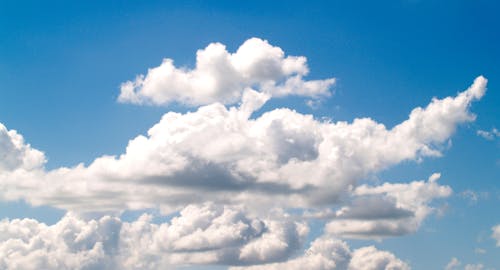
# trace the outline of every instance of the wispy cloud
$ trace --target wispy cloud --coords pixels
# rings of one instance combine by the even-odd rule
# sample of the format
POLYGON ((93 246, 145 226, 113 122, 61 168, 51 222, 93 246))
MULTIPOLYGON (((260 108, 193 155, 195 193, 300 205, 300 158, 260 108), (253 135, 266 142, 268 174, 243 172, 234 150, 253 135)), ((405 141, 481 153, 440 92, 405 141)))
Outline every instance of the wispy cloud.
POLYGON ((489 140, 493 140, 499 137, 500 137, 500 130, 499 132, 496 128, 492 128, 490 131, 480 130, 477 131, 477 135, 482 137, 485 139, 489 140))

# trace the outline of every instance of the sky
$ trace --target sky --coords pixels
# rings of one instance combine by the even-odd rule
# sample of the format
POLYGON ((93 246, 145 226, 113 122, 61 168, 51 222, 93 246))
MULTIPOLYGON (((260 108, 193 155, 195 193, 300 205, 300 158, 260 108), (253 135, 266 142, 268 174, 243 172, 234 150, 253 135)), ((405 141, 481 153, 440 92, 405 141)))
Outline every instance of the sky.
POLYGON ((495 1, 436 1, 420 0, 360 1, 169 1, 0 1, 0 269, 467 269, 500 269, 500 121, 500 55, 499 4, 495 1))

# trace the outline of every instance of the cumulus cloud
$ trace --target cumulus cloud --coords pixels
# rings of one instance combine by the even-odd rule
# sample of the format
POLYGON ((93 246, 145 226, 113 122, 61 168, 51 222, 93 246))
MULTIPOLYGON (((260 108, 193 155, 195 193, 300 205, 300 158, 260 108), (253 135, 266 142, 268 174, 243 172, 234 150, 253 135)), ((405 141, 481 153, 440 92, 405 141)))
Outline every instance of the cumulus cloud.
POLYGON ((248 217, 240 209, 206 203, 202 205, 189 205, 168 223, 156 224, 151 222, 151 216, 144 215, 134 222, 125 222, 117 218, 105 216, 98 219, 84 220, 71 212, 51 227, 32 219, 1 220, 0 225, 0 265, 0 269, 164 269, 181 265, 198 264, 220 264, 235 265, 265 263, 286 259, 289 255, 300 247, 308 231, 306 224, 288 220, 285 216, 274 219, 261 219, 248 217))
POLYGON ((493 227, 492 228, 493 234, 492 232, 492 237, 495 241, 496 239, 496 246, 499 247, 500 247, 500 224, 497 225, 493 227))
POLYGON ((378 239, 390 236, 397 236, 412 233, 416 231, 427 216, 435 210, 429 205, 435 199, 449 196, 453 192, 449 186, 442 186, 437 183, 440 174, 433 174, 428 181, 415 181, 408 183, 392 184, 388 183, 378 186, 372 187, 365 185, 357 187, 353 192, 357 199, 350 206, 346 206, 337 211, 335 218, 325 226, 325 230, 330 234, 341 237, 348 238, 365 238, 378 239))
MULTIPOLYGON (((350 194, 359 179, 406 160, 419 160, 425 157, 440 155, 440 144, 446 142, 459 124, 474 120, 475 116, 469 112, 470 104, 484 95, 487 80, 479 76, 470 88, 454 97, 435 99, 426 107, 413 109, 408 119, 390 129, 369 118, 356 119, 351 122, 334 122, 316 120, 313 116, 301 114, 289 109, 275 109, 253 119, 249 116, 271 97, 267 94, 251 90, 245 91, 238 107, 226 107, 219 103, 203 106, 196 111, 183 114, 171 112, 164 115, 160 121, 149 130, 146 136, 140 135, 130 141, 124 154, 117 156, 103 156, 96 159, 88 166, 80 164, 72 168, 61 168, 49 171, 45 171, 38 160, 30 169, 15 167, 0 172, 0 194, 4 200, 23 199, 35 205, 44 204, 75 211, 119 211, 126 209, 159 208, 170 212, 189 203, 201 203, 205 201, 215 201, 221 203, 242 203, 251 202, 251 206, 265 208, 271 203, 278 207, 314 207, 335 204, 341 198, 350 194)), ((396 202, 402 198, 387 195, 378 188, 376 193, 396 202)), ((416 206, 410 209, 395 205, 399 210, 416 212, 416 206)), ((8 145, 12 139, 4 136, 1 143, 8 145)), ((427 208, 422 208, 414 215, 419 216, 427 208)), ((428 184, 414 184, 435 187, 431 180, 428 184)), ((400 186, 386 186, 394 191, 400 186)), ((28 145, 20 146, 29 149, 28 145)))
POLYGON ((160 66, 149 69, 146 75, 140 75, 135 80, 126 82, 121 85, 121 90, 118 100, 126 103, 163 105, 173 102, 177 102, 190 105, 199 105, 217 102, 228 104, 238 102, 246 89, 253 89, 273 96, 300 95, 314 98, 331 95, 330 88, 335 82, 334 78, 306 81, 302 79, 308 72, 307 59, 302 56, 285 56, 283 49, 271 45, 265 40, 257 38, 251 38, 243 43, 235 53, 228 52, 222 43, 211 43, 204 49, 198 50, 196 54, 196 65, 194 69, 175 67, 173 59, 164 59, 160 66))
POLYGON ((333 238, 321 237, 312 242, 310 248, 306 250, 303 255, 285 262, 268 264, 246 267, 232 267, 231 270, 275 270, 288 269, 292 270, 296 269, 327 270, 383 270, 387 269, 396 270, 403 270, 410 269, 407 263, 403 262, 390 252, 377 250, 374 246, 364 247, 351 251, 349 246, 344 242, 333 238))

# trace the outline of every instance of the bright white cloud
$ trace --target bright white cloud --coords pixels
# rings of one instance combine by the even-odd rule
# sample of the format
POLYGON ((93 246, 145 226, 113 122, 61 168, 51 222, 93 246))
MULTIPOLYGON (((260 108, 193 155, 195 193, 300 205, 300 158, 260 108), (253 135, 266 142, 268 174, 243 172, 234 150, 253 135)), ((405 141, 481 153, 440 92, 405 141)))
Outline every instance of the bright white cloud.
POLYGON ((198 50, 196 56, 196 67, 192 69, 174 67, 173 59, 164 59, 160 66, 149 69, 147 74, 138 76, 134 81, 129 81, 122 84, 118 101, 139 104, 149 104, 162 105, 174 102, 178 102, 190 105, 199 105, 217 102, 229 104, 238 102, 246 89, 253 89, 274 96, 298 95, 314 98, 331 95, 330 88, 334 83, 335 79, 305 81, 302 77, 308 74, 307 59, 302 56, 286 56, 281 48, 270 45, 267 41, 256 38, 251 38, 243 43, 235 53, 229 53, 224 45, 220 43, 211 43, 204 49, 198 50))
POLYGON ((150 216, 144 215, 134 222, 124 222, 117 218, 106 216, 99 219, 86 221, 71 213, 62 218, 58 223, 49 226, 31 219, 0 220, 0 260, 0 269, 163 269, 185 264, 226 264, 231 265, 265 263, 286 259, 290 254, 300 248, 308 230, 305 224, 292 221, 283 216, 278 219, 265 219, 249 218, 235 207, 218 206, 209 203, 201 205, 189 205, 168 223, 152 224, 150 216))
POLYGON ((280 270, 284 269, 297 270, 305 269, 318 270, 383 270, 387 269, 396 270, 405 270, 410 268, 407 264, 399 259, 392 253, 385 251, 381 251, 372 246, 364 247, 351 251, 349 247, 345 242, 331 238, 321 237, 312 242, 310 248, 306 250, 302 256, 289 260, 285 262, 268 264, 246 267, 232 267, 231 270, 280 270))
MULTIPOLYGON (((352 123, 319 121, 308 115, 304 115, 288 109, 277 109, 267 112, 255 119, 250 118, 251 113, 265 103, 269 95, 251 90, 245 91, 241 106, 228 108, 218 103, 201 107, 196 111, 183 114, 171 112, 165 114, 159 122, 149 130, 147 136, 139 136, 130 141, 124 154, 117 156, 104 156, 96 159, 88 167, 81 164, 75 167, 45 171, 38 162, 34 169, 29 170, 18 168, 0 172, 0 189, 3 199, 12 200, 23 199, 35 205, 44 204, 75 211, 119 211, 126 209, 160 208, 168 212, 188 204, 209 201, 225 203, 250 203, 253 207, 266 209, 269 204, 284 207, 315 207, 337 203, 340 197, 348 196, 359 179, 406 160, 419 160, 427 156, 440 156, 439 145, 449 139, 458 124, 474 120, 474 116, 468 110, 472 101, 480 98, 485 92, 486 78, 478 77, 470 88, 454 97, 435 99, 425 108, 415 108, 407 120, 389 129, 369 118, 355 119, 352 123)), ((10 136, 1 143, 9 144, 10 136)))
POLYGON ((492 237, 495 241, 496 239, 496 246, 499 247, 500 247, 500 224, 497 225, 493 227, 492 228, 493 234, 492 232, 492 237))

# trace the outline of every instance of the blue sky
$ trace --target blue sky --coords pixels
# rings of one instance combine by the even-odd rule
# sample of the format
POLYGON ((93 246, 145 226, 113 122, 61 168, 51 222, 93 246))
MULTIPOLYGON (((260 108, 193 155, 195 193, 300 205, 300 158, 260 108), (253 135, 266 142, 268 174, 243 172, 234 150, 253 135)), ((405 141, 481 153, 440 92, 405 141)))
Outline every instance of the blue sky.
MULTIPOLYGON (((499 4, 494 1, 458 1, 392 0, 383 2, 361 1, 283 1, 246 3, 227 1, 192 1, 173 3, 158 1, 83 1, 76 3, 61 1, 0 1, 0 122, 9 130, 15 130, 34 148, 44 152, 47 162, 43 167, 48 171, 83 163, 87 166, 100 156, 123 154, 130 140, 141 134, 145 135, 168 111, 186 113, 213 102, 187 105, 178 100, 154 106, 118 102, 121 84, 160 65, 165 57, 173 59, 176 67, 195 68, 197 51, 214 42, 224 43, 228 52, 233 53, 248 39, 256 37, 282 49, 286 56, 306 56, 309 70, 306 80, 336 79, 331 96, 318 98, 320 104, 311 108, 304 102, 316 97, 295 95, 272 98, 251 116, 256 118, 276 108, 290 108, 301 114, 311 114, 317 119, 352 122, 354 118, 369 117, 389 129, 406 120, 414 108, 427 106, 433 98, 453 97, 470 86, 476 77, 482 75, 488 79, 486 94, 468 109, 477 116, 476 120, 457 124, 457 130, 437 145, 442 157, 408 158, 362 175, 356 184, 408 183, 414 180, 425 180, 435 172, 441 173, 440 184, 449 186, 454 194, 430 202, 440 212, 427 215, 415 231, 377 241, 343 238, 353 250, 370 245, 392 253, 415 269, 443 269, 455 256, 461 263, 459 270, 470 264, 483 264, 485 269, 500 269, 497 258, 500 250, 492 236, 492 227, 500 223, 498 204, 500 200, 500 139, 493 129, 500 128, 498 119, 500 103, 498 66, 500 62, 499 4), (478 135, 478 131, 489 132, 490 138, 478 135)), ((68 210, 79 212, 73 207, 65 208, 45 200, 36 208, 29 206, 30 194, 12 200, 5 199, 0 205, 0 218, 32 218, 51 224, 57 223, 68 210)), ((309 222, 311 236, 322 236, 325 220, 309 222)), ((144 211, 124 208, 123 220, 133 220, 144 211)), ((309 243, 305 243, 290 258, 299 256, 309 243)), ((343 205, 337 203, 327 206, 335 210, 343 205)), ((158 209, 148 207, 147 212, 158 213, 158 209)), ((238 102, 227 102, 227 107, 238 102)), ((195 263, 193 270, 202 266, 195 263)))

